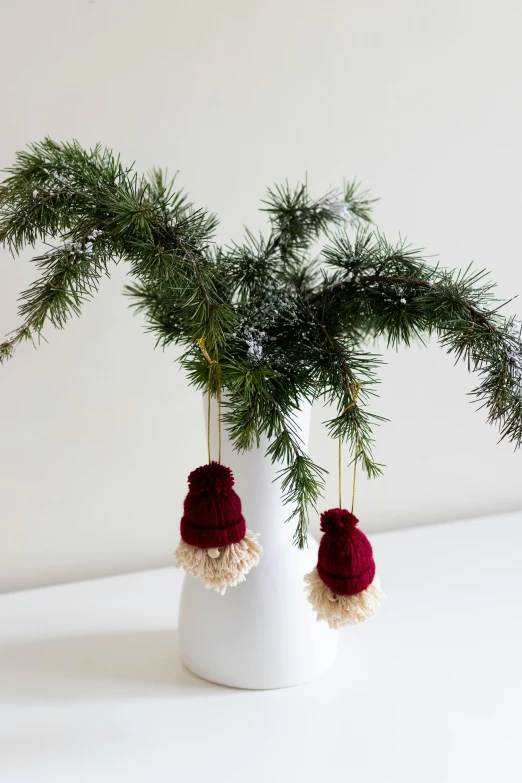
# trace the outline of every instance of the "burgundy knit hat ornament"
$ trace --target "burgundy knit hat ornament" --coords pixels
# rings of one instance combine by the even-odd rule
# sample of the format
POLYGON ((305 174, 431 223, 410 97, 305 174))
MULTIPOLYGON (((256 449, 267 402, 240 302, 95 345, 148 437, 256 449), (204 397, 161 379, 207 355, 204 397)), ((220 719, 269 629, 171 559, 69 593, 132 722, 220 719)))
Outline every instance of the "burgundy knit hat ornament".
MULTIPOLYGON (((321 529, 323 533, 319 548, 317 567, 304 577, 308 599, 316 611, 318 620, 325 620, 331 628, 338 628, 345 625, 354 625, 373 616, 383 594, 376 574, 371 544, 363 532, 357 528, 358 520, 353 513, 357 456, 354 460, 354 471, 351 512, 342 508, 341 493, 341 442, 339 438, 339 508, 334 508, 324 512, 321 516, 321 529)), ((354 400, 347 409, 356 405, 360 385, 356 385, 353 391, 354 400)))
MULTIPOLYGON (((211 461, 210 444, 210 389, 208 399, 208 423, 207 434, 209 462, 191 472, 188 479, 189 490, 184 502, 184 511, 180 527, 181 540, 176 551, 176 564, 190 574, 201 579, 206 586, 224 595, 227 587, 236 585, 245 579, 246 574, 259 563, 262 549, 257 540, 258 536, 247 529, 239 497, 233 488, 234 482, 232 471, 221 463, 220 396, 218 392, 218 430, 219 436, 218 461, 211 461)), ((203 339, 197 342, 210 364, 214 364, 205 348, 203 339)))

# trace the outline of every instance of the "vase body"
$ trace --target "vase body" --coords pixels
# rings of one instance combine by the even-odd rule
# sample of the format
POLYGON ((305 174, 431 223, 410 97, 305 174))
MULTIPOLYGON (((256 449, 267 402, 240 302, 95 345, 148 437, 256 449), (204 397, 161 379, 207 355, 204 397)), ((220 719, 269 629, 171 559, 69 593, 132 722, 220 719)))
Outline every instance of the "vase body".
MULTIPOLYGON (((333 665, 337 651, 337 634, 324 623, 318 622, 304 592, 303 577, 316 565, 318 544, 309 536, 308 549, 300 550, 292 544, 294 523, 284 523, 292 509, 281 501, 281 487, 277 474, 281 467, 265 457, 268 441, 263 438, 259 448, 240 454, 234 451, 223 429, 222 463, 232 469, 235 479, 235 488, 241 499, 247 527, 255 533, 259 533, 263 552, 260 562, 238 586, 227 589, 224 595, 205 588, 201 581, 185 574, 180 606, 179 635, 181 658, 186 667, 200 677, 219 684, 246 689, 266 689, 286 687, 306 681, 321 674, 333 665)), ((311 412, 311 406, 305 405, 295 420, 304 444, 308 446, 311 412)), ((212 443, 217 445, 217 413, 213 400, 212 443)))

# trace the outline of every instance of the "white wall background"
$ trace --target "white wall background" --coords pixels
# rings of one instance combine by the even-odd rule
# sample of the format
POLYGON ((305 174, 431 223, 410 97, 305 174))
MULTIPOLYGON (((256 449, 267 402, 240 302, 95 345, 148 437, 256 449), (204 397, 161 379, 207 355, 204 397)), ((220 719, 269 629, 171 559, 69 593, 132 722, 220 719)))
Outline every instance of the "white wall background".
MULTIPOLYGON (((89 145, 101 140, 143 170, 157 164, 176 170, 196 203, 217 211, 221 217, 220 240, 241 235, 242 225, 263 226, 257 207, 268 184, 307 177, 315 194, 356 175, 382 199, 377 208, 377 221, 390 236, 404 235, 448 266, 466 266, 470 261, 491 269, 503 298, 522 291, 522 268, 519 241, 522 118, 520 86, 522 5, 516 0, 328 0, 316 1, 175 0, 3 0, 0 39, 0 167, 8 166, 19 148, 46 135, 89 145)), ((171 563, 176 542, 180 507, 188 472, 206 457, 200 403, 169 355, 153 351, 153 342, 120 294, 126 271, 119 267, 97 296, 64 333, 49 329, 39 351, 23 345, 15 359, 0 369, 0 589, 6 590, 171 563)), ((388 354, 377 412, 392 419, 378 433, 377 456, 388 466, 385 477, 374 483, 359 482, 358 512, 370 532, 522 507, 521 458, 490 429, 466 398, 474 380, 435 346, 388 354)), ((34 277, 29 251, 17 260, 0 250, 0 333, 17 325, 16 296, 34 277)), ((335 472, 336 450, 320 426, 325 413, 317 409, 314 416, 311 451, 322 464, 335 472)), ((334 501, 336 480, 333 472, 325 505, 334 501)))

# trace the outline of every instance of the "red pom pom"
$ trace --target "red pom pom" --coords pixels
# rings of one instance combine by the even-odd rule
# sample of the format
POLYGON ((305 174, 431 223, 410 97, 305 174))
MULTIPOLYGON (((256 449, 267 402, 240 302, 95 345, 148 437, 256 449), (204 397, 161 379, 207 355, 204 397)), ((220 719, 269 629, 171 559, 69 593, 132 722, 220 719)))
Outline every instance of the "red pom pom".
POLYGON ((188 478, 189 489, 194 493, 206 493, 219 494, 229 492, 232 488, 234 481, 232 471, 227 467, 217 462, 213 461, 192 471, 188 478))
POLYGON ((328 534, 343 537, 349 536, 354 527, 355 528, 359 521, 354 514, 345 509, 335 508, 323 512, 321 516, 321 531, 328 534))

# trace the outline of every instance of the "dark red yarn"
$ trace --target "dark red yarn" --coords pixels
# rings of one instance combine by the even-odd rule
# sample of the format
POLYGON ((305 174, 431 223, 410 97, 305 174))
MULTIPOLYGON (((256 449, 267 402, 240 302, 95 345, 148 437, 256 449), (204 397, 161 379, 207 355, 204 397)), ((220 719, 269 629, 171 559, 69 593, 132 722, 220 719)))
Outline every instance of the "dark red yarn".
POLYGON ((335 508, 324 512, 321 516, 321 529, 324 534, 320 542, 317 568, 322 581, 335 593, 339 595, 352 595, 362 592, 372 583, 375 575, 375 566, 371 544, 363 532, 357 529, 358 519, 346 509, 335 508))
POLYGON ((181 538, 188 544, 201 548, 216 548, 240 542, 246 534, 246 525, 242 512, 240 499, 233 488, 234 480, 231 470, 216 461, 193 470, 188 478, 189 490, 184 502, 184 512, 180 526, 181 538))

